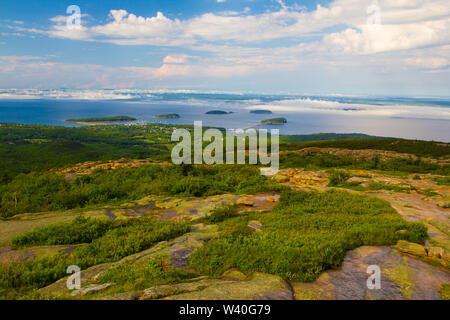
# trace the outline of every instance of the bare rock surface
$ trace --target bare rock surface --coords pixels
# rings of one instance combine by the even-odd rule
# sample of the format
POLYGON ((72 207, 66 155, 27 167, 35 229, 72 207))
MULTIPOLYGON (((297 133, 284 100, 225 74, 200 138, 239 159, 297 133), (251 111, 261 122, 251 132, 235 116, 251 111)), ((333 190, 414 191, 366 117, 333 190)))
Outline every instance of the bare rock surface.
POLYGON ((289 284, 279 276, 260 273, 255 273, 246 281, 221 280, 219 279, 214 281, 208 286, 200 290, 170 296, 165 298, 171 300, 293 300, 293 293, 289 284))
POLYGON ((83 295, 83 296, 90 293, 95 293, 106 290, 107 289, 113 285, 114 284, 108 283, 104 284, 98 285, 95 284, 92 284, 84 287, 80 289, 76 290, 71 293, 71 296, 75 297, 78 296, 83 295))
POLYGON ((348 253, 340 270, 324 272, 314 283, 306 283, 292 282, 291 284, 294 290, 296 299, 303 300, 364 300, 368 299, 383 300, 440 300, 439 288, 442 284, 450 283, 450 274, 447 270, 437 268, 417 259, 403 255, 396 249, 389 247, 373 247, 365 246, 349 252, 348 253), (367 285, 367 281, 371 274, 367 273, 367 267, 373 265, 379 266, 381 273, 381 288, 370 290, 367 285))

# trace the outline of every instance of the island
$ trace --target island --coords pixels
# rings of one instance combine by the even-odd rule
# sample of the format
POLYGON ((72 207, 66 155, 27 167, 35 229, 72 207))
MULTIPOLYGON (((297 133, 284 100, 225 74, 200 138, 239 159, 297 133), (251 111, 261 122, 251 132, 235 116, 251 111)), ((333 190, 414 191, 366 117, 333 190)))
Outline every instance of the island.
POLYGON ((233 113, 234 112, 230 112, 219 110, 214 110, 206 112, 206 114, 213 115, 224 115, 233 113))
POLYGON ((95 125, 108 124, 120 122, 128 122, 137 120, 138 119, 132 117, 126 116, 113 116, 109 117, 96 117, 88 118, 68 119, 64 121, 67 122, 82 124, 95 125))
POLYGON ((174 114, 163 114, 155 116, 152 118, 163 119, 178 119, 182 117, 178 114, 172 113, 174 114))
POLYGON ((261 121, 261 124, 264 125, 280 125, 285 124, 287 123, 287 119, 282 117, 278 118, 274 118, 268 119, 261 121))
POLYGON ((258 110, 251 110, 250 113, 257 114, 272 114, 272 111, 268 110, 260 109, 256 109, 258 110))

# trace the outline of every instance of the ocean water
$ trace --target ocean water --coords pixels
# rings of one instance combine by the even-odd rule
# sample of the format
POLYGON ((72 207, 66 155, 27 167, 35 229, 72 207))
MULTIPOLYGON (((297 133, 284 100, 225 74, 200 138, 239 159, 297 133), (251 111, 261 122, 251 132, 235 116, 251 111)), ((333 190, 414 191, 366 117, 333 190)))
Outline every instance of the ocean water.
POLYGON ((79 126, 76 124, 66 123, 65 119, 74 118, 125 115, 137 118, 137 123, 153 123, 192 124, 196 121, 203 121, 203 126, 209 126, 236 129, 240 128, 244 129, 258 125, 261 120, 274 117, 286 117, 288 124, 277 126, 259 126, 258 128, 277 128, 283 134, 342 133, 363 133, 371 135, 450 142, 450 99, 402 98, 385 98, 316 96, 270 95, 197 93, 159 93, 144 91, 87 91, 13 92, 0 90, 0 122, 65 126, 79 126), (181 119, 156 119, 152 117, 165 113, 179 113, 181 119), (211 110, 221 110, 233 112, 226 115, 208 115, 204 113, 211 110), (273 115, 249 113, 253 109, 264 109, 273 111, 273 115))

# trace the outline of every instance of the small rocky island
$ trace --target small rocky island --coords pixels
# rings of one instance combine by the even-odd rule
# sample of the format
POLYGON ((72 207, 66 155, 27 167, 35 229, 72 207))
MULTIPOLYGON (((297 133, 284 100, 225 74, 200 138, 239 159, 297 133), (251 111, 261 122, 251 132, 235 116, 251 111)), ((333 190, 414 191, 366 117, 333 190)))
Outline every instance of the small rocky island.
POLYGON ((287 119, 282 117, 278 118, 274 118, 268 119, 261 121, 261 125, 282 125, 287 123, 287 119))
POLYGON ((96 125, 108 124, 124 122, 129 122, 137 120, 137 119, 132 117, 126 116, 113 116, 109 117, 97 117, 87 118, 69 119, 65 120, 65 122, 76 123, 81 124, 96 125))
POLYGON ((152 118, 163 119, 178 119, 182 117, 178 114, 174 113, 172 114, 163 114, 155 116, 152 118))
POLYGON ((229 112, 221 110, 214 110, 206 112, 206 114, 211 115, 224 115, 233 113, 234 112, 229 112))
POLYGON ((256 109, 258 110, 251 110, 250 113, 257 114, 272 114, 272 111, 268 110, 260 109, 256 109))

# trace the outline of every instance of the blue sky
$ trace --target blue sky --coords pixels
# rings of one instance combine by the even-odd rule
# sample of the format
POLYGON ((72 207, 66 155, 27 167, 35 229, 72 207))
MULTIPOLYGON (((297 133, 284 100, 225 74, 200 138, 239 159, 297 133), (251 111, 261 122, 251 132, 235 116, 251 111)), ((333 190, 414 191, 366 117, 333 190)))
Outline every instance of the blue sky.
POLYGON ((344 0, 322 1, 264 0, 188 0, 125 1, 121 0, 97 1, 24 0, 4 2, 0 11, 0 88, 117 88, 174 89, 330 94, 334 93, 351 94, 429 96, 449 96, 450 6, 447 0, 344 0), (81 27, 68 29, 66 8, 75 4, 81 9, 81 27))

